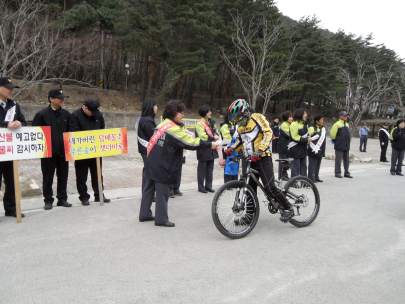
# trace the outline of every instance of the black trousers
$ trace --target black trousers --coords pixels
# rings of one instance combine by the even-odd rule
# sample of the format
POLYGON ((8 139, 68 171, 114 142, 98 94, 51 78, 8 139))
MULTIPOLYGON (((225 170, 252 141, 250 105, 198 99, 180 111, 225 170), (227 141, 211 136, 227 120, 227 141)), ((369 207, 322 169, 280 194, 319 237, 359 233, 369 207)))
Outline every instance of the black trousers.
POLYGON ((349 170, 350 159, 349 158, 349 150, 342 151, 340 150, 335 150, 335 174, 341 174, 341 163, 343 159, 344 167, 344 173, 345 175, 350 173, 349 170))
POLYGON ((299 175, 307 177, 307 161, 306 157, 303 158, 296 158, 292 161, 291 178, 299 175))
MULTIPOLYGON (((282 164, 283 163, 279 162, 278 167, 278 177, 280 180, 283 176, 284 177, 288 178, 288 174, 287 171, 283 172, 282 171, 282 164)), ((286 154, 279 154, 279 159, 287 159, 288 157, 288 155, 286 154)))
POLYGON ((401 173, 402 171, 402 164, 404 157, 405 150, 398 150, 393 148, 392 150, 391 163, 391 167, 390 172, 393 173, 401 173))
POLYGON ((380 161, 387 161, 386 154, 387 149, 388 145, 388 143, 384 143, 384 146, 383 144, 382 146, 380 142, 381 151, 380 157, 380 161))
MULTIPOLYGON (((87 184, 86 186, 88 174, 89 168, 90 170, 92 188, 94 192, 94 196, 96 200, 99 198, 98 175, 97 177, 97 163, 96 158, 91 158, 93 159, 89 159, 77 160, 75 161, 76 179, 77 189, 79 196, 80 201, 84 201, 89 200, 90 196, 87 191, 87 184)), ((100 157, 100 168, 102 159, 100 157)), ((103 176, 102 179, 103 181, 103 176)))
POLYGON ((368 136, 361 136, 360 139, 360 151, 366 151, 367 142, 368 138, 368 136), (364 145, 364 147, 362 150, 362 146, 364 145))
POLYGON ((16 212, 15 188, 14 184, 13 161, 3 161, 5 162, 0 162, 0 190, 1 188, 1 181, 3 177, 4 179, 5 189, 3 198, 4 210, 7 212, 16 212))
POLYGON ((153 216, 153 214, 151 210, 152 200, 156 191, 155 221, 155 223, 160 224, 165 224, 168 220, 168 204, 170 188, 170 185, 157 182, 153 180, 147 179, 145 182, 145 186, 142 193, 142 197, 139 216, 140 220, 149 218, 153 216))
POLYGON ((57 183, 57 197, 58 201, 67 201, 67 186, 68 178, 69 164, 66 160, 64 155, 61 155, 48 158, 41 158, 41 168, 43 176, 43 188, 44 202, 52 204, 54 201, 52 188, 55 171, 56 169, 57 183))
POLYGON ((308 157, 308 163, 309 161, 308 170, 308 177, 312 180, 320 179, 319 178, 319 172, 322 160, 322 158, 316 158, 308 157))
POLYGON ((175 190, 179 190, 181 184, 182 170, 182 164, 180 164, 180 167, 177 173, 176 178, 176 183, 172 185, 171 184, 171 189, 175 190))
MULTIPOLYGON (((273 167, 272 161, 270 157, 263 157, 260 161, 251 163, 251 168, 256 170, 259 172, 259 176, 262 183, 266 192, 278 202, 286 209, 290 208, 290 204, 283 194, 276 186, 274 182, 274 178, 273 167)), ((253 189, 257 194, 257 185, 255 181, 251 178, 249 181, 249 184, 253 189)))
POLYGON ((142 190, 144 189, 144 185, 145 185, 147 179, 148 179, 146 175, 146 171, 147 173, 149 169, 149 160, 147 156, 148 155, 141 155, 143 160, 144 165, 143 169, 142 180, 142 190))
POLYGON ((198 190, 210 189, 212 188, 213 174, 214 164, 214 160, 209 160, 211 161, 199 161, 198 164, 197 178, 198 180, 198 190), (205 182, 205 187, 204 184, 204 180, 205 182))

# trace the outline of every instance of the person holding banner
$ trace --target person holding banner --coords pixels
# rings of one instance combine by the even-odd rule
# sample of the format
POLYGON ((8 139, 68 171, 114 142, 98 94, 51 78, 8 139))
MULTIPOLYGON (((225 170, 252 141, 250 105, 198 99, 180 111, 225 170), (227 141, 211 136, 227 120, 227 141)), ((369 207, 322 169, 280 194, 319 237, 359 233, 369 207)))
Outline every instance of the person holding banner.
POLYGON ((289 151, 288 155, 293 158, 291 173, 291 178, 299 175, 303 176, 307 176, 307 145, 311 142, 311 138, 308 135, 308 129, 306 121, 307 117, 307 114, 304 108, 298 108, 294 114, 294 120, 290 126, 290 142, 288 146, 289 151))
POLYGON ((137 124, 138 151, 141 155, 143 160, 144 165, 142 179, 142 189, 144 189, 145 182, 147 179, 146 173, 149 169, 149 161, 147 155, 147 146, 150 139, 153 135, 157 125, 155 121, 155 116, 158 110, 157 101, 151 98, 148 98, 143 102, 142 107, 142 113, 137 124))
POLYGON ((48 96, 49 106, 36 114, 32 123, 33 126, 51 126, 52 150, 52 157, 48 158, 41 158, 41 168, 43 176, 43 181, 44 209, 48 210, 52 209, 52 205, 54 201, 52 186, 56 169, 57 183, 57 206, 70 207, 73 205, 67 202, 67 187, 69 164, 66 160, 65 156, 63 136, 63 132, 69 132, 69 122, 70 112, 62 108, 64 104, 64 99, 70 96, 65 95, 62 90, 58 88, 54 88, 49 91, 48 96))
POLYGON ((206 148, 217 149, 218 144, 202 140, 199 138, 194 139, 182 129, 182 120, 184 115, 185 105, 181 102, 177 100, 170 100, 165 107, 163 115, 164 121, 159 124, 155 133, 148 142, 147 153, 149 161, 149 169, 146 173, 148 178, 145 182, 145 186, 143 190, 139 216, 139 222, 154 221, 156 226, 169 227, 173 227, 176 225, 168 220, 168 203, 170 188, 176 182, 178 171, 181 167, 183 153, 183 149, 192 150, 204 149, 206 148), (156 195, 155 218, 150 208, 155 191, 156 195))
MULTIPOLYGON (((105 129, 105 123, 104 118, 99 110, 100 104, 98 100, 92 98, 87 100, 83 106, 70 114, 69 127, 70 132, 87 131, 105 129)), ((90 170, 92 188, 94 192, 95 202, 100 202, 97 172, 97 163, 96 158, 87 159, 75 160, 76 182, 80 200, 84 206, 90 205, 89 200, 90 196, 87 191, 87 184, 86 186, 89 168, 90 170)), ((104 197, 104 203, 110 202, 110 200, 104 197)))
MULTIPOLYGON (((197 172, 198 186, 198 191, 203 193, 214 192, 216 191, 212 189, 213 174, 214 164, 214 159, 218 159, 218 151, 208 148, 197 151, 198 168, 197 172), (205 180, 205 186, 203 185, 205 180)), ((212 113, 210 106, 206 105, 202 105, 199 110, 199 114, 201 117, 200 121, 196 125, 195 135, 203 140, 207 140, 211 142, 219 140, 219 136, 215 127, 215 121, 211 119, 212 113)))
POLYGON ((323 182, 319 177, 319 172, 322 159, 325 155, 326 145, 326 130, 323 125, 324 119, 322 114, 316 114, 314 118, 314 123, 310 126, 308 130, 308 134, 312 137, 312 141, 308 144, 308 159, 309 163, 308 170, 308 176, 314 183, 319 182, 323 182))
MULTIPOLYGON (((0 77, 0 127, 3 128, 16 129, 27 125, 25 118, 21 111, 19 104, 12 100, 13 92, 14 88, 19 88, 18 86, 12 83, 10 77, 0 77)), ((4 161, 0 163, 0 190, 1 188, 1 181, 4 176, 5 188, 3 201, 5 212, 5 216, 17 217, 16 212, 16 204, 15 191, 13 167, 13 161, 4 161)), ((21 213, 21 218, 25 215, 21 213)))

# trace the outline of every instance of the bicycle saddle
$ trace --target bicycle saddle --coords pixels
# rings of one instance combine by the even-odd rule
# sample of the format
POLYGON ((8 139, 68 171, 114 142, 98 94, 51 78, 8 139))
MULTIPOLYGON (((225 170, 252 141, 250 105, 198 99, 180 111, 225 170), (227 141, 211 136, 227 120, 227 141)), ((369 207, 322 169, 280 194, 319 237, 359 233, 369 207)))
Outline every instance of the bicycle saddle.
POLYGON ((286 162, 290 163, 295 159, 291 158, 286 158, 288 159, 278 159, 274 161, 281 162, 286 162))

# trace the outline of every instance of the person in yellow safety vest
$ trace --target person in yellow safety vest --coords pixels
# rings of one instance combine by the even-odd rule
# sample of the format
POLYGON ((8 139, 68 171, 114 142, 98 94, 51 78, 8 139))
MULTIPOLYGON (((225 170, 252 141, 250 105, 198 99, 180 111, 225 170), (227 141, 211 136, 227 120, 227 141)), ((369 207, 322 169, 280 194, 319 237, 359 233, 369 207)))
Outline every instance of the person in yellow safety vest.
POLYGON ((291 178, 299 175, 303 176, 307 176, 307 145, 311 142, 311 138, 308 135, 308 129, 306 121, 307 117, 306 110, 302 108, 298 108, 294 114, 294 120, 290 126, 290 131, 289 156, 294 159, 292 163, 291 174, 291 178))
MULTIPOLYGON (((198 166, 197 171, 198 187, 198 191, 203 193, 214 192, 216 191, 212 189, 213 174, 214 164, 214 159, 217 159, 219 156, 217 150, 213 150, 209 148, 197 150, 197 154, 198 166)), ((199 114, 201 117, 200 121, 197 123, 195 133, 196 138, 200 138, 203 140, 207 140, 211 142, 219 140, 219 135, 215 126, 215 121, 211 119, 212 113, 210 106, 206 105, 202 105, 199 110, 199 114)))
POLYGON ((147 153, 149 160, 149 167, 147 173, 147 179, 142 193, 142 197, 139 215, 139 222, 154 221, 156 226, 173 227, 176 225, 168 220, 168 203, 170 186, 176 183, 177 176, 178 171, 181 167, 183 153, 183 149, 192 150, 202 149, 206 148, 217 149, 218 144, 202 140, 199 138, 194 139, 189 135, 184 132, 182 121, 184 115, 185 105, 181 102, 177 100, 170 100, 165 107, 163 115, 164 121, 157 126, 155 134, 150 139, 148 144, 147 153), (151 203, 156 189, 156 195, 155 218, 151 210, 151 203))
POLYGON ((342 178, 341 173, 341 163, 343 158, 344 168, 344 177, 351 178, 352 177, 349 171, 349 167, 350 161, 349 162, 350 139, 350 133, 349 124, 347 123, 348 115, 344 110, 339 113, 339 120, 333 126, 330 133, 331 139, 334 144, 335 154, 335 177, 342 178))
MULTIPOLYGON (((293 120, 292 112, 288 111, 284 111, 281 116, 283 121, 283 122, 280 127, 280 133, 278 142, 276 146, 276 151, 279 155, 279 159, 286 159, 289 157, 288 152, 288 145, 290 141, 290 126, 293 120)), ((287 172, 282 172, 282 163, 280 162, 279 161, 278 174, 279 179, 283 179, 283 180, 287 181, 289 180, 287 172)))
POLYGON ((324 119, 322 114, 319 113, 314 116, 314 123, 309 127, 308 132, 313 139, 308 146, 308 176, 314 183, 319 182, 323 182, 319 177, 319 173, 322 160, 323 157, 325 157, 326 143, 326 131, 324 125, 324 119))

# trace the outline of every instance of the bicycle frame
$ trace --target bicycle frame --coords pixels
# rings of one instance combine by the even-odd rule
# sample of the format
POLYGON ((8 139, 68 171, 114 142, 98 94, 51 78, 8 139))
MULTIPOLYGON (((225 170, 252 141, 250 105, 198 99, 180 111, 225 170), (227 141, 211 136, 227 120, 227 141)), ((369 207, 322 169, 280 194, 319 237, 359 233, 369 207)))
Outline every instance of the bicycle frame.
MULTIPOLYGON (((241 174, 241 178, 240 180, 244 183, 243 188, 242 205, 245 202, 247 194, 247 186, 249 183, 250 178, 252 178, 262 191, 264 194, 268 202, 276 209, 283 209, 283 207, 270 196, 265 190, 263 185, 255 174, 260 173, 250 167, 252 161, 247 157, 239 156, 238 159, 245 159, 247 162, 246 174, 241 174)), ((300 198, 300 196, 298 196, 293 193, 286 191, 282 188, 280 186, 282 182, 280 178, 279 180, 275 180, 277 188, 290 198, 296 200, 300 198)), ((236 194, 237 198, 239 198, 240 193, 239 190, 236 194)), ((284 171, 284 165, 283 168, 284 171)), ((244 206, 241 207, 244 208, 244 206)))

